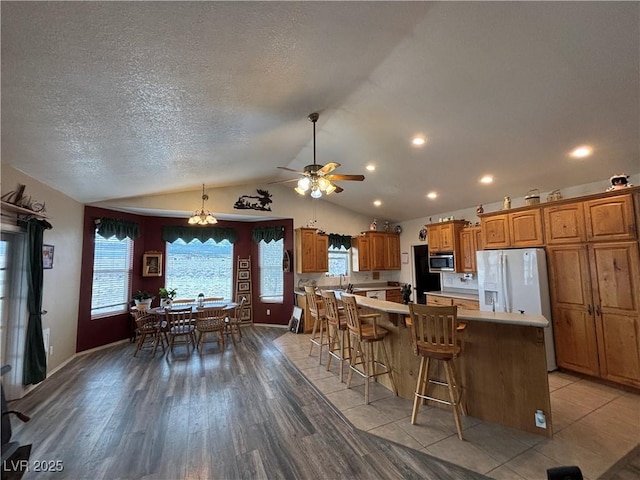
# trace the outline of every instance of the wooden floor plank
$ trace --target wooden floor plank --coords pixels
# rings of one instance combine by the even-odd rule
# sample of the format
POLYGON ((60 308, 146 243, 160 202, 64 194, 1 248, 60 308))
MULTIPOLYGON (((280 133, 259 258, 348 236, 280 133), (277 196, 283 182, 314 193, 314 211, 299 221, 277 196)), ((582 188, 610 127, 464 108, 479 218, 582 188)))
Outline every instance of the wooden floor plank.
POLYGON ((144 351, 133 357, 133 344, 121 344, 76 358, 23 399, 11 402, 11 406, 33 416, 28 424, 14 424, 14 440, 33 444, 32 460, 61 460, 66 468, 63 474, 45 475, 28 472, 24 478, 151 479, 305 479, 330 478, 369 479, 404 478, 469 480, 487 478, 479 474, 354 429, 337 413, 273 344, 273 340, 283 334, 282 328, 256 327, 244 329, 242 341, 221 351, 216 348, 187 357, 176 347, 176 355, 154 357, 144 351))

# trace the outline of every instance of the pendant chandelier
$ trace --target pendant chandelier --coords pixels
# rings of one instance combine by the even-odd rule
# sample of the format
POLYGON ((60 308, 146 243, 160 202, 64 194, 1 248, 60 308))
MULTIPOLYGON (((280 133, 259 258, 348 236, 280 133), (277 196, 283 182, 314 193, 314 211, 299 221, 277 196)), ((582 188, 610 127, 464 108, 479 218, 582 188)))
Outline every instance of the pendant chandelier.
POLYGON ((202 206, 200 211, 195 211, 193 215, 189 218, 188 223, 192 225, 201 225, 216 224, 218 220, 212 215, 210 211, 204 211, 204 202, 210 198, 206 195, 204 191, 205 186, 203 183, 202 190, 202 206))

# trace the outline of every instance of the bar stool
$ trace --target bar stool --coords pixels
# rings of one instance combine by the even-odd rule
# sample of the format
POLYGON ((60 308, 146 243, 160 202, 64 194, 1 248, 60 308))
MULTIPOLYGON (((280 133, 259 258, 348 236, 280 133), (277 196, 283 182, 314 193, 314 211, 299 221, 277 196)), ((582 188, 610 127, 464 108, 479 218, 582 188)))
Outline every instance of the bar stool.
POLYGON ((329 340, 328 351, 327 372, 330 368, 332 356, 340 362, 339 373, 341 382, 343 382, 344 376, 344 362, 349 360, 350 346, 350 337, 347 333, 347 322, 344 313, 340 311, 334 291, 322 291, 322 295, 328 327, 327 331, 329 340), (347 353, 345 356, 345 349, 347 353))
POLYGON ((388 374, 395 396, 398 392, 393 375, 384 341, 385 337, 391 332, 376 325, 376 318, 380 317, 379 313, 360 315, 355 297, 349 294, 342 294, 341 296, 347 321, 347 325, 351 342, 351 349, 349 361, 350 369, 347 381, 347 388, 350 388, 352 378, 354 372, 365 378, 365 404, 369 404, 369 389, 370 379, 381 375, 388 374), (382 356, 382 361, 375 356, 374 349, 374 343, 379 343, 382 356), (373 323, 364 323, 362 319, 371 319, 373 323), (362 370, 357 367, 362 365, 362 370))
POLYGON ((460 414, 466 415, 462 401, 462 388, 459 384, 454 361, 463 350, 457 340, 457 332, 465 328, 466 324, 457 324, 457 306, 431 306, 409 303, 411 318, 411 338, 414 354, 421 356, 420 368, 416 388, 411 420, 411 424, 415 424, 420 404, 425 400, 429 400, 448 405, 452 407, 456 427, 459 439, 463 440, 460 414), (436 362, 442 362, 447 382, 429 378, 430 359, 436 362), (449 397, 448 401, 437 397, 429 396, 427 391, 429 383, 447 387, 449 397))
POLYGON ((309 312, 314 319, 314 324, 312 334, 310 340, 311 344, 310 346, 309 355, 312 355, 313 346, 317 344, 320 348, 319 362, 321 365, 322 353, 323 347, 328 347, 329 343, 328 332, 327 334, 327 338, 325 338, 325 332, 327 332, 327 322, 322 302, 318 302, 316 293, 314 287, 305 286, 305 295, 309 312), (318 340, 317 332, 319 326, 319 338, 318 340))

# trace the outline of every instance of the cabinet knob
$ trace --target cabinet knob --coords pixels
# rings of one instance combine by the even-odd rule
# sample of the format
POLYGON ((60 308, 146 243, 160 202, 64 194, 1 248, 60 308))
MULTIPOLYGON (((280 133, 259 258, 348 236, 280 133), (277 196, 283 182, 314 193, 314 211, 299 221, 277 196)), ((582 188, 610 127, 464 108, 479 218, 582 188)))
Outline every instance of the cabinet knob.
POLYGON ((588 306, 588 314, 591 315, 592 315, 592 309, 590 303, 588 306))
POLYGON ((600 305, 596 306, 596 315, 601 316, 601 312, 600 305))

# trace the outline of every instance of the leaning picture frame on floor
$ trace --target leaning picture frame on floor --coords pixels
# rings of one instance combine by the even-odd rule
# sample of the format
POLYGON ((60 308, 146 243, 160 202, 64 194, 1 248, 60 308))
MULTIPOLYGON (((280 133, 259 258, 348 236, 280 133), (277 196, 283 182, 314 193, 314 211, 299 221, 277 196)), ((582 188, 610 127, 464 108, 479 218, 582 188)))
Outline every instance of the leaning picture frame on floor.
POLYGON ((293 309, 291 317, 288 328, 290 332, 297 333, 302 333, 303 329, 301 319, 302 313, 302 309, 297 306, 293 306, 293 309))

